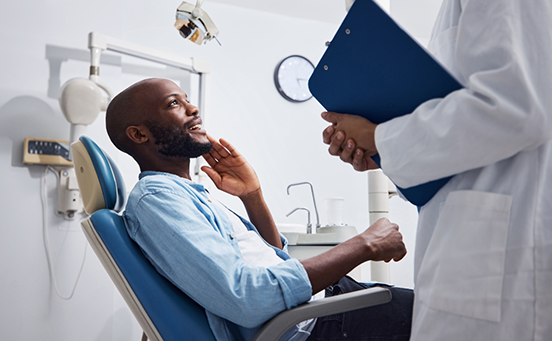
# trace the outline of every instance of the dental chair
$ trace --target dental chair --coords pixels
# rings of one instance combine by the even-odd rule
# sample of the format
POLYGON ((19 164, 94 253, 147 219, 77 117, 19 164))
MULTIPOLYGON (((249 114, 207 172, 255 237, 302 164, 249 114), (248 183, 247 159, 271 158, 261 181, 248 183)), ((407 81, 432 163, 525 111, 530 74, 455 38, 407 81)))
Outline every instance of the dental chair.
MULTIPOLYGON (((138 245, 128 237, 123 218, 120 214, 124 208, 126 197, 124 182, 120 172, 112 160, 96 143, 86 136, 82 136, 79 140, 71 145, 74 166, 85 209, 90 217, 81 223, 85 236, 113 282, 143 330, 142 340, 189 340, 208 341, 215 340, 208 323, 204 309, 156 271, 152 265, 145 257, 138 245)), ((385 303, 391 301, 391 293, 386 289, 376 287, 306 303, 281 313, 263 325, 253 337, 251 341, 276 341, 293 325, 310 318, 330 315, 385 303)))

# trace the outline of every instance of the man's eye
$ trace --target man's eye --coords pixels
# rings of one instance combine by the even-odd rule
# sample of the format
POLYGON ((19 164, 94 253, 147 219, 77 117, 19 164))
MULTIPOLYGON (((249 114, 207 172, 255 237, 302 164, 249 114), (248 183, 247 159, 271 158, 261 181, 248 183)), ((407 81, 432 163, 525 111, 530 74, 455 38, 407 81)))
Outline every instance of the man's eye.
POLYGON ((170 106, 177 105, 178 103, 178 101, 176 100, 174 100, 170 102, 169 105, 170 106))

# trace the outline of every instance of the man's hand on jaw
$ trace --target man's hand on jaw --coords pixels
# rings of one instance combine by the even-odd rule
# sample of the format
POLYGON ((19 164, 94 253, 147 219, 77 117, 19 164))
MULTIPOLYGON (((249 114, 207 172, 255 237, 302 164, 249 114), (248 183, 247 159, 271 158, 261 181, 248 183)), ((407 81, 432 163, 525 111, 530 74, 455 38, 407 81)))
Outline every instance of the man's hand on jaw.
POLYGON ((223 139, 217 141, 209 135, 206 137, 212 142, 213 147, 208 154, 202 155, 210 167, 204 166, 201 168, 212 180, 218 189, 240 198, 245 207, 251 222, 255 226, 262 237, 270 244, 282 250, 283 245, 271 214, 264 200, 257 175, 253 169, 246 160, 230 143, 223 139))
POLYGON ((211 167, 204 166, 201 168, 213 181, 217 188, 229 194, 239 197, 243 200, 249 195, 253 195, 257 192, 260 192, 260 184, 256 173, 246 160, 230 143, 223 139, 218 141, 211 136, 207 135, 208 139, 213 143, 213 147, 210 152, 202 156, 211 167))

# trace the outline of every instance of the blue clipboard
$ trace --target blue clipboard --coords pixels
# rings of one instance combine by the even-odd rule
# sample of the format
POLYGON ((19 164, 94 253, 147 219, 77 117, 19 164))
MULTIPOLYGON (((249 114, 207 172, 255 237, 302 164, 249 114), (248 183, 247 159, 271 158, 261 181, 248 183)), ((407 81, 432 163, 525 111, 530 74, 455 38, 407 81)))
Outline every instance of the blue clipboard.
MULTIPOLYGON (((371 0, 356 0, 338 30, 314 71, 309 80, 309 90, 326 110, 341 113, 360 115, 377 124, 411 113, 421 104, 431 99, 442 98, 454 91, 461 89, 462 85, 421 46, 411 37, 383 10, 371 0)), ((449 177, 408 188, 398 188, 413 205, 422 206, 427 203, 442 186, 448 182, 449 177)), ((380 166, 380 157, 376 154, 372 159, 380 166)))

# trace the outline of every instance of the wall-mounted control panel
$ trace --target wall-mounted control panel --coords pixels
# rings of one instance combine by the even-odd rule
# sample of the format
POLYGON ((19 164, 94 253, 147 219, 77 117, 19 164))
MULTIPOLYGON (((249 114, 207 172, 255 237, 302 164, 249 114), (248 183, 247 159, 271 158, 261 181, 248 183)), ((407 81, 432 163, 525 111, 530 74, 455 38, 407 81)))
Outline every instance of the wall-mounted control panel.
POLYGON ((28 164, 38 164, 55 165, 71 167, 73 166, 72 160, 70 158, 69 145, 69 141, 63 140, 59 140, 27 137, 24 141, 23 163, 28 164))

